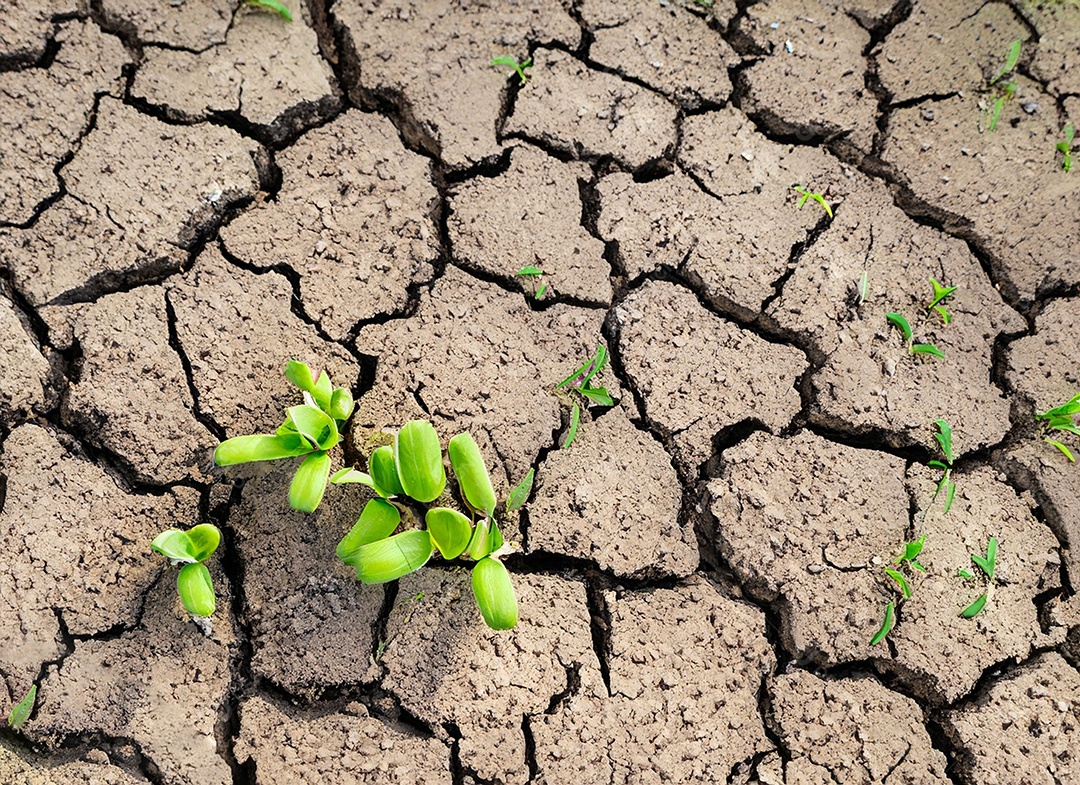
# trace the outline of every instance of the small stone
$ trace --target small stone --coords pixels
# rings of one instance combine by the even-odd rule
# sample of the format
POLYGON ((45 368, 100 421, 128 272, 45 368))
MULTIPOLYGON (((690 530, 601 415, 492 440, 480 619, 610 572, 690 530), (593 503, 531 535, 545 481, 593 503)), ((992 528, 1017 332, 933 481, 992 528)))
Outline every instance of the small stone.
POLYGON ((807 567, 807 571, 812 574, 816 575, 822 573, 825 569, 823 565, 819 564, 812 564, 807 567))
POLYGON ((925 108, 921 110, 921 115, 925 121, 933 121, 935 117, 934 110, 929 108, 925 108))

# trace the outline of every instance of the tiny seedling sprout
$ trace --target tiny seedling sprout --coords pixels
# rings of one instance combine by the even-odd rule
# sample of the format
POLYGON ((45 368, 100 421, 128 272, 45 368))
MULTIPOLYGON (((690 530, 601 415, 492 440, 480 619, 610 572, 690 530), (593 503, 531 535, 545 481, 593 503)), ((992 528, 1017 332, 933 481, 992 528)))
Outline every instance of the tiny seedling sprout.
MULTIPOLYGON (((1005 103, 1015 95, 1017 88, 1016 80, 1009 80, 1004 86, 1002 91, 995 99, 989 110, 990 119, 985 130, 992 132, 996 129, 1005 103)), ((989 81, 988 86, 993 86, 1003 78, 1014 70, 1019 60, 1022 47, 1022 39, 1016 39, 1011 44, 1004 63, 994 77, 989 81)))
MULTIPOLYGON (((545 274, 543 270, 536 266, 529 265, 522 268, 518 271, 518 276, 533 279, 540 280, 545 274)), ((546 283, 540 283, 534 295, 534 299, 540 300, 549 287, 546 283)))
MULTIPOLYGON (((995 537, 991 536, 988 540, 985 557, 979 554, 971 554, 971 559, 983 574, 986 580, 986 590, 973 602, 962 610, 960 614, 961 618, 972 618, 979 614, 985 607, 992 593, 995 577, 998 543, 995 537)), ((967 569, 962 569, 958 573, 967 580, 975 580, 977 576, 967 569)))
POLYGON ((216 599, 210 574, 205 562, 216 550, 221 540, 221 533, 213 524, 198 524, 190 530, 169 529, 158 535, 150 545, 153 550, 169 559, 171 565, 183 565, 177 575, 177 591, 183 606, 193 617, 206 618, 212 616, 216 609, 216 599))
POLYGON ((1073 142, 1075 134, 1075 128, 1071 123, 1063 128, 1064 139, 1056 144, 1056 149, 1063 154, 1062 170, 1067 173, 1071 171, 1072 165, 1072 159, 1071 155, 1073 142))
POLYGON ((882 642, 891 631, 895 625, 896 620, 895 611, 896 607, 895 602, 891 601, 886 604, 883 622, 878 630, 870 640, 870 645, 874 646, 882 642))
POLYGON ((304 457, 290 485, 288 501, 293 509, 304 512, 314 512, 323 498, 331 468, 330 450, 341 441, 341 428, 354 410, 354 400, 349 390, 343 387, 335 388, 325 370, 316 378, 309 367, 301 362, 289 361, 284 376, 302 391, 304 404, 287 408, 285 421, 273 435, 255 435, 234 437, 220 444, 214 452, 215 463, 221 467, 245 463, 297 457, 304 457))
POLYGON ((801 209, 809 200, 812 199, 820 205, 831 220, 833 217, 833 210, 829 204, 821 193, 813 192, 801 185, 794 185, 793 190, 801 195, 797 203, 797 207, 801 209))
POLYGON ((592 379, 606 367, 608 357, 606 348, 602 345, 598 345, 596 353, 556 386, 556 390, 569 390, 582 396, 582 401, 571 400, 570 424, 561 449, 569 448, 577 436, 580 422, 581 405, 613 406, 615 402, 604 387, 594 387, 591 383, 592 379))
POLYGON ((868 298, 868 270, 864 270, 857 286, 859 306, 865 303, 868 298))
POLYGON ((1051 433, 1057 431, 1064 433, 1070 433, 1076 436, 1080 436, 1080 429, 1073 418, 1080 414, 1080 392, 1067 402, 1059 406, 1035 415, 1037 421, 1041 422, 1044 432, 1043 437, 1046 442, 1057 449, 1071 462, 1075 462, 1075 457, 1070 449, 1058 439, 1052 438, 1051 433))
POLYGON ((958 286, 945 286, 941 284, 935 279, 931 277, 929 280, 933 288, 933 295, 931 301, 927 304, 926 309, 928 314, 932 311, 937 313, 941 318, 945 325, 951 323, 953 317, 947 309, 944 301, 952 295, 957 290, 958 286))
POLYGON ((920 354, 929 354, 941 358, 945 357, 944 353, 933 344, 917 343, 913 343, 913 332, 909 322, 902 314, 891 312, 886 314, 887 320, 901 330, 909 353, 913 355, 920 354))
POLYGON ((9 714, 7 721, 9 728, 15 731, 19 731, 31 715, 35 703, 37 691, 37 684, 32 684, 27 693, 21 701, 14 706, 9 714))
POLYGON ((520 85, 523 86, 527 83, 529 77, 524 70, 532 67, 532 61, 531 57, 519 62, 513 55, 501 55, 492 58, 491 65, 508 67, 512 69, 512 73, 516 73, 520 81, 520 85))
POLYGON ((928 466, 943 471, 935 492, 934 499, 935 501, 943 489, 947 492, 944 509, 944 514, 948 513, 952 505, 955 493, 956 485, 951 479, 951 473, 953 465, 952 432, 950 425, 942 418, 935 422, 938 432, 933 435, 938 444, 943 458, 929 461, 928 466))
POLYGON ((246 5, 257 8, 265 9, 278 14, 287 21, 292 21, 292 15, 288 7, 277 0, 246 0, 246 5))
POLYGON ((910 598, 914 594, 909 575, 905 572, 911 570, 921 572, 927 572, 922 564, 917 559, 923 549, 926 537, 924 535, 918 539, 905 543, 902 552, 891 567, 885 567, 884 571, 886 575, 895 585, 901 596, 898 600, 888 602, 886 606, 884 620, 880 628, 870 640, 870 645, 876 645, 885 639, 895 625, 895 614, 898 603, 910 598))

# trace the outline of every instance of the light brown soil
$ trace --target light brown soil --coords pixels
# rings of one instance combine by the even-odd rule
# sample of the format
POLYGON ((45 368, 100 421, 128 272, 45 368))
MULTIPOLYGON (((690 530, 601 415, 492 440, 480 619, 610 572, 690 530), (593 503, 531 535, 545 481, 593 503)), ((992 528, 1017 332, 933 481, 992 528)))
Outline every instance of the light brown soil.
MULTIPOLYGON (((1070 4, 965 0, 717 0, 469 0, 287 0, 294 21, 234 0, 11 0, 0 13, 0 420, 0 717, 37 684, 37 701, 23 729, 0 731, 0 782, 22 785, 282 785, 343 782, 459 785, 880 784, 1009 785, 1076 782, 1080 694, 1080 470, 1049 443, 1035 415, 1080 393, 1080 280, 1074 258, 1080 171, 1063 172, 1063 126, 1080 121, 1079 11, 1070 4), (475 436, 501 501, 531 468, 536 482, 524 508, 502 518, 521 621, 512 632, 487 629, 475 605, 468 569, 441 559, 389 586, 363 586, 333 552, 373 493, 362 485, 330 486, 317 514, 291 511, 285 495, 298 460, 219 470, 210 457, 220 438, 274 430, 301 397, 281 373, 290 358, 327 370, 359 403, 332 465, 358 467, 408 419, 433 421, 443 443, 464 430, 475 436), (192 622, 176 596, 176 570, 148 548, 157 532, 213 521, 225 536, 209 565, 219 601, 210 628, 192 622), (611 363, 593 381, 616 399, 608 408, 556 386, 603 344, 611 363), (934 431, 939 418, 953 428, 955 498, 946 514, 934 431), (924 536, 923 572, 904 566, 912 597, 888 577, 906 543, 924 536), (946 356, 913 355, 887 313, 900 313, 946 356), (928 308, 932 279, 955 287, 947 322, 928 308), (1016 72, 990 86, 1015 38, 1023 43, 1016 72), (971 560, 999 543, 992 584, 971 560), (492 57, 532 58, 525 83, 492 57), (987 128, 994 102, 1015 79, 995 131, 987 128), (879 644, 870 643, 892 601, 896 622, 879 644), (575 441, 565 449, 575 402, 581 408, 575 441), (971 619, 960 612, 985 592, 986 606, 971 619)), ((453 475, 439 503, 459 505, 453 475)), ((1080 438, 1052 433, 1077 454, 1080 438)))

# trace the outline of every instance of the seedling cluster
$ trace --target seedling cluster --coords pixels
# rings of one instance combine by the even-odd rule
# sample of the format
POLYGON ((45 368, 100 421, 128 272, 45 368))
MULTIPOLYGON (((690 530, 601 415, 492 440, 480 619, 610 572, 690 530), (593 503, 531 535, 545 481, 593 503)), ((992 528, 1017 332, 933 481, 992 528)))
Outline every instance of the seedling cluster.
POLYGON ((608 360, 607 349, 602 345, 598 345, 596 353, 556 386, 556 391, 565 390, 571 397, 570 425, 561 449, 568 449, 576 438, 580 422, 581 405, 613 406, 615 402, 604 387, 594 387, 591 383, 592 379, 604 369, 608 360))
POLYGON ((1042 424, 1044 441, 1057 449, 1071 462, 1075 462, 1075 457, 1069 448, 1058 439, 1052 438, 1055 431, 1080 436, 1080 429, 1073 418, 1080 414, 1080 392, 1066 403, 1042 413, 1036 413, 1036 420, 1042 424))
MULTIPOLYGON (((984 576, 986 581, 986 590, 973 602, 960 613, 961 617, 970 619, 976 616, 983 610, 993 591, 996 566, 997 548, 997 539, 991 536, 988 540, 985 556, 977 554, 971 554, 971 560, 977 566, 984 576)), ((975 581, 977 576, 969 570, 961 569, 958 574, 966 580, 975 581)))
MULTIPOLYGON (((989 117, 985 130, 990 133, 996 130, 1005 103, 1015 95, 1018 86, 1014 79, 1009 79, 1003 86, 997 89, 996 96, 992 104, 988 109, 989 117)), ((1022 47, 1022 39, 1016 39, 1011 44, 1004 63, 995 75, 988 81, 988 88, 993 88, 1005 77, 1011 74, 1018 63, 1022 47)))
MULTIPOLYGON (((927 343, 915 343, 914 338, 914 332, 910 323, 906 317, 896 312, 886 313, 886 319, 900 330, 903 335, 909 354, 915 355, 922 354, 932 355, 944 359, 945 355, 937 346, 927 343)), ((953 318, 946 306, 945 302, 959 287, 941 285, 934 277, 929 279, 933 289, 933 293, 925 309, 926 314, 936 313, 941 319, 944 325, 950 324, 953 318)))
POLYGON ((914 571, 925 573, 926 569, 918 560, 926 539, 925 535, 916 540, 905 543, 902 553, 893 564, 893 567, 885 567, 884 571, 887 577, 892 581, 900 595, 899 599, 889 601, 886 605, 882 624, 870 641, 870 645, 876 645, 885 639, 895 625, 897 605, 912 596, 913 592, 909 578, 909 574, 913 575, 914 571))

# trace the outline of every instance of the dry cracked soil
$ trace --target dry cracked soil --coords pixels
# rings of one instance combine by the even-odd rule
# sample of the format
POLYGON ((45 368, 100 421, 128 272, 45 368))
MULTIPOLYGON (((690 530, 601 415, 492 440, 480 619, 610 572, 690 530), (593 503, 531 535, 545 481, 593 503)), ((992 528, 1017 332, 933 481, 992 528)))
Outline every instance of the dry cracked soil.
POLYGON ((36 684, 36 706, 22 729, 0 731, 0 785, 283 785, 348 783, 482 785, 817 784, 1078 785, 1080 766, 1080 468, 1048 442, 1037 415, 1080 392, 1080 170, 1065 171, 1064 127, 1080 124, 1080 2, 1021 0, 285 0, 293 21, 234 0, 6 0, 0 12, 0 710, 5 714, 36 684), (281 371, 292 358, 326 370, 359 401, 337 464, 357 465, 406 420, 430 419, 444 438, 468 429, 485 455, 501 497, 531 468, 537 481, 526 507, 505 521, 521 618, 513 632, 489 631, 473 605, 467 572, 444 561, 386 586, 362 586, 333 553, 370 494, 359 486, 332 487, 316 515, 293 512, 286 501, 291 466, 216 469, 211 454, 221 438, 272 430, 295 397, 281 371), (174 571, 148 549, 157 531, 207 521, 225 532, 210 568, 219 596, 211 630, 198 627, 178 604, 174 571), (612 360, 599 377, 616 404, 584 406, 570 447, 571 399, 555 385, 601 344, 612 360), (954 497, 946 511, 934 428, 940 418, 952 426, 954 497), (933 279, 953 287, 946 320, 929 307, 933 279), (532 62, 525 81, 490 62, 501 54, 532 62), (974 567, 992 537, 999 548, 992 582, 974 567), (906 543, 922 539, 921 571, 898 561, 906 543), (910 320, 910 342, 885 316, 893 312, 910 320), (986 605, 971 619, 960 612, 985 591, 986 605), (944 357, 909 351, 912 342, 936 346, 944 357), (884 569, 905 573, 910 598, 884 569), (1020 57, 999 79, 1014 40, 1020 57), (875 645, 888 606, 894 624, 875 645))

